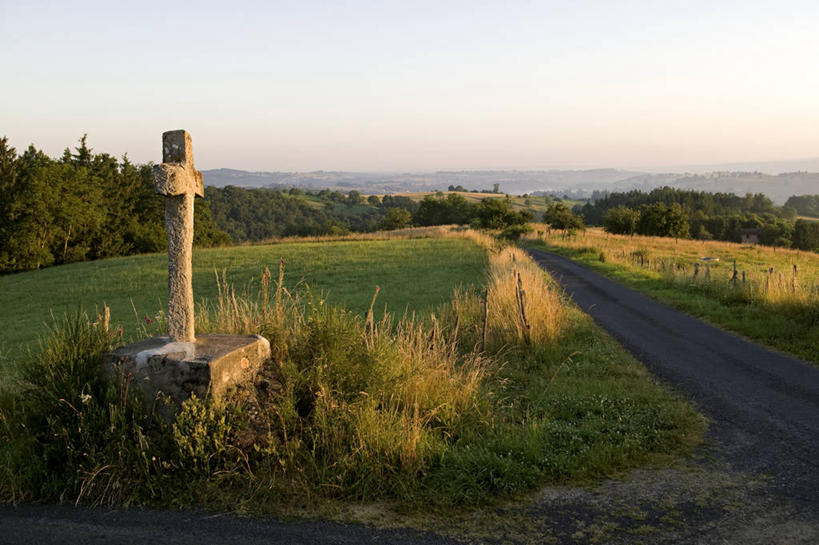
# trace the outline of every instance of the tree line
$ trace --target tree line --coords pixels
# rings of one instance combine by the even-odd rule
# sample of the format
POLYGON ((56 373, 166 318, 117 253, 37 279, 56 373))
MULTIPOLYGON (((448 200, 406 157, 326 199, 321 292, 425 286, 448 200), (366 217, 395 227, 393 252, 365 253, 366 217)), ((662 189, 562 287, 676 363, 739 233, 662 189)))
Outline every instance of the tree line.
POLYGON ((791 196, 784 205, 795 209, 799 215, 819 218, 819 195, 802 195, 798 196, 791 196))
MULTIPOLYGON (((94 153, 84 135, 74 149, 67 148, 60 158, 52 158, 32 145, 19 155, 4 136, 0 141, 0 273, 28 270, 59 264, 118 256, 165 251, 167 247, 163 197, 154 192, 151 164, 133 164, 126 155, 120 159, 104 153, 94 153)), ((200 247, 258 241, 285 236, 327 235, 442 224, 471 224, 478 227, 500 228, 527 223, 532 217, 530 213, 513 211, 507 199, 486 199, 476 204, 459 195, 438 193, 419 202, 404 196, 363 196, 356 189, 346 193, 336 190, 305 191, 298 188, 282 189, 248 189, 228 186, 223 188, 205 187, 205 199, 196 199, 194 225, 194 245, 200 247)))
MULTIPOLYGON (((164 202, 154 191, 150 165, 135 165, 125 156, 119 160, 107 154, 97 154, 89 149, 85 135, 74 150, 66 149, 61 158, 53 159, 31 145, 20 155, 3 136, 0 140, 0 273, 35 269, 50 265, 132 254, 163 251, 167 246, 164 224, 164 202)), ((202 246, 230 243, 230 239, 212 220, 207 202, 198 201, 195 210, 195 245, 202 246)))
POLYGON ((307 191, 297 188, 287 190, 268 188, 249 189, 232 186, 221 188, 207 187, 205 191, 215 222, 236 241, 258 241, 285 236, 328 235, 398 229, 414 226, 426 226, 452 224, 468 224, 476 227, 502 229, 512 225, 527 224, 533 217, 527 211, 513 211, 508 200, 500 198, 486 198, 476 204, 455 193, 438 192, 427 196, 419 202, 404 196, 385 195, 381 197, 372 194, 365 198, 356 189, 345 194, 336 190, 307 191))
POLYGON ((811 211, 812 196, 792 197, 785 206, 776 206, 765 194, 748 194, 743 196, 727 193, 713 193, 664 187, 647 192, 635 191, 609 194, 574 210, 590 225, 602 225, 606 231, 619 234, 633 234, 741 242, 743 233, 754 233, 762 244, 808 250, 819 250, 819 223, 796 219, 799 213, 810 215, 800 211, 795 205, 811 211))

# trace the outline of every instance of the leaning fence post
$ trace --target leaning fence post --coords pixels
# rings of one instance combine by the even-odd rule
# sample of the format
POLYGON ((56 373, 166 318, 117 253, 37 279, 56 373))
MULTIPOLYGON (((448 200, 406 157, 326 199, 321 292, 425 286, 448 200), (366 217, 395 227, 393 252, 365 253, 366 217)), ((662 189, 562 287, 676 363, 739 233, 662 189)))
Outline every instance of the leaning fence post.
POLYGON ((524 340, 528 345, 530 341, 530 327, 525 312, 525 292, 523 289, 520 273, 517 273, 516 298, 518 303, 521 322, 521 328, 524 336, 524 340))
POLYGON ((488 320, 488 288, 484 291, 483 306, 483 326, 482 333, 481 352, 485 351, 486 345, 487 334, 488 320))

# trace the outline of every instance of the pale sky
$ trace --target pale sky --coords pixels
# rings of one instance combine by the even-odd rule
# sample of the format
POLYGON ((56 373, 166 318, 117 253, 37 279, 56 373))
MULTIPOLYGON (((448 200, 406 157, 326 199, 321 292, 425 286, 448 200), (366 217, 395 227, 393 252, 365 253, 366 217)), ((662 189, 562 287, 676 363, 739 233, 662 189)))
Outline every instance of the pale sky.
POLYGON ((184 127, 192 134, 198 169, 412 171, 442 169, 652 168, 667 165, 775 160, 819 156, 819 1, 599 1, 481 2, 432 1, 152 2, 105 2, 0 0, 0 132, 20 151, 31 143, 55 156, 87 132, 92 148, 141 162, 161 160, 161 132, 184 127))

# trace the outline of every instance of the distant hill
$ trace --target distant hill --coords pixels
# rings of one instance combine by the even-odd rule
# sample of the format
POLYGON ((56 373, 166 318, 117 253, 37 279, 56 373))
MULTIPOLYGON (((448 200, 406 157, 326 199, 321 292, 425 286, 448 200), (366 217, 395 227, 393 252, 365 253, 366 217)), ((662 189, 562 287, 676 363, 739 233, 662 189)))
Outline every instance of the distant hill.
MULTIPOLYGON (((716 171, 702 174, 682 173, 651 173, 613 169, 526 171, 443 171, 423 173, 385 173, 326 171, 304 172, 252 172, 230 169, 203 170, 205 185, 217 187, 227 186, 320 189, 325 188, 344 191, 355 189, 365 193, 387 194, 444 190, 451 186, 462 186, 468 190, 491 190, 497 183, 500 192, 513 194, 536 193, 554 193, 576 199, 590 198, 594 191, 622 192, 636 189, 645 191, 664 186, 713 192, 734 193, 740 195, 747 193, 763 193, 781 205, 792 195, 819 194, 819 173, 800 171, 772 175, 756 171, 716 171)), ((796 162, 781 162, 774 164, 788 165, 796 162)))
POLYGON ((637 176, 640 172, 611 169, 527 171, 444 171, 422 173, 387 173, 326 171, 304 172, 250 172, 228 169, 203 170, 205 184, 217 187, 232 185, 248 187, 283 187, 326 188, 344 190, 356 189, 363 192, 376 193, 419 192, 447 189, 451 185, 456 186, 461 185, 469 190, 491 190, 497 183, 501 192, 519 194, 539 191, 592 190, 606 187, 615 182, 637 176))
POLYGON ((668 186, 676 188, 712 192, 733 193, 739 195, 750 193, 762 193, 768 196, 777 204, 782 205, 792 195, 819 194, 819 173, 795 172, 772 175, 755 172, 714 172, 705 174, 663 174, 643 175, 617 182, 610 187, 608 191, 627 191, 633 189, 649 190, 659 187, 668 186))
POLYGON ((819 157, 809 158, 773 161, 739 162, 716 164, 709 164, 679 165, 663 169, 663 170, 670 171, 703 174, 711 172, 759 172, 774 175, 792 172, 819 172, 819 157))

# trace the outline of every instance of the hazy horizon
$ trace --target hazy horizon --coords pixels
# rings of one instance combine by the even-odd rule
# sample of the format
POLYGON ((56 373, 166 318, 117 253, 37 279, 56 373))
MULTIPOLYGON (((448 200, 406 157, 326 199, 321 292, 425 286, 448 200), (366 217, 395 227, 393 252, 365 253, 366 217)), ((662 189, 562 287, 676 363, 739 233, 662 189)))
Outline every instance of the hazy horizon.
POLYGON ((86 132, 93 149, 141 162, 160 160, 160 133, 183 127, 193 135, 197 167, 268 171, 418 172, 444 170, 534 170, 613 168, 655 172, 681 166, 813 160, 819 156, 819 76, 812 67, 819 55, 819 36, 814 31, 819 5, 807 2, 749 2, 622 3, 582 2, 445 3, 237 3, 226 10, 223 4, 204 3, 196 8, 152 2, 123 6, 92 2, 64 4, 37 2, 0 4, 0 46, 9 53, 0 103, 1 131, 19 151, 32 144, 55 156, 86 132))

